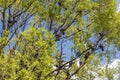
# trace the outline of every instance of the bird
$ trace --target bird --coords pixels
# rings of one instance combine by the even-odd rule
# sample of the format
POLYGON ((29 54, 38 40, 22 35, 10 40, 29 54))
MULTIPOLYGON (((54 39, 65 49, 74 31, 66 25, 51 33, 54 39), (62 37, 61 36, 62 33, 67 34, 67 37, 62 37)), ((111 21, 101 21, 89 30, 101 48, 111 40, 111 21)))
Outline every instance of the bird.
POLYGON ((13 23, 18 22, 15 20, 8 20, 8 23, 12 24, 13 23))
POLYGON ((65 32, 65 29, 61 29, 60 31, 62 35, 63 34, 64 36, 65 32))
POLYGON ((70 76, 70 74, 68 70, 64 73, 66 73, 66 76, 70 76))
POLYGON ((85 62, 87 60, 90 55, 90 54, 89 50, 85 55, 84 59, 85 57, 85 62))
POLYGON ((55 41, 59 41, 61 36, 60 34, 56 34, 55 37, 56 38, 55 41))
POLYGON ((62 5, 60 0, 58 3, 59 7, 60 6, 62 5))
POLYGON ((104 51, 104 47, 101 43, 99 46, 99 48, 103 51, 104 51))
POLYGON ((76 54, 77 56, 81 54, 81 52, 79 50, 76 54))
POLYGON ((100 37, 102 37, 106 34, 103 32, 101 32, 99 33, 100 37))

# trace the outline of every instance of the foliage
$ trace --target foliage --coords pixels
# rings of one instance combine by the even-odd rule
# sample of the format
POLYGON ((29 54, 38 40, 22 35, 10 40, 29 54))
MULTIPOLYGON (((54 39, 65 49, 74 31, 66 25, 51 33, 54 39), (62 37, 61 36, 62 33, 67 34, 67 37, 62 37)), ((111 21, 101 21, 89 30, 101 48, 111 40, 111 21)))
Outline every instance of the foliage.
MULTIPOLYGON (((0 79, 4 80, 27 80, 35 80, 39 79, 39 80, 43 79, 44 76, 48 74, 46 73, 49 72, 53 70, 52 65, 54 61, 53 57, 52 56, 54 52, 55 54, 55 43, 53 39, 53 35, 52 34, 48 32, 44 29, 43 28, 37 29, 33 27, 26 31, 21 33, 19 37, 14 40, 15 41, 17 41, 16 49, 14 49, 8 50, 6 54, 2 54, 1 52, 1 58, 0 56, 1 62, 0 60, 1 69, 0 67, 1 75, 0 73, 1 78, 0 79), (47 45, 50 44, 52 45, 47 45), (49 37, 48 35, 49 33, 49 37)), ((51 78, 47 79, 45 80, 51 80, 51 78)))
MULTIPOLYGON (((82 80, 87 80, 94 77, 85 72, 89 70, 93 70, 97 71, 98 70, 93 68, 96 67, 103 62, 107 64, 116 56, 117 52, 120 48, 120 32, 119 34, 120 29, 119 24, 120 26, 120 16, 119 18, 120 13, 116 11, 117 5, 117 0, 0 0, 0 26, 1 24, 0 31, 0 60, 1 58, 0 65, 0 79, 5 80, 33 80, 66 80, 75 78, 79 78, 82 80), (112 45, 113 49, 110 49, 112 45), (53 68, 55 65, 55 69, 53 68)), ((106 74, 105 75, 109 77, 108 73, 114 72, 114 70, 106 69, 106 74)), ((99 71, 98 75, 102 75, 102 70, 100 73, 99 71)))

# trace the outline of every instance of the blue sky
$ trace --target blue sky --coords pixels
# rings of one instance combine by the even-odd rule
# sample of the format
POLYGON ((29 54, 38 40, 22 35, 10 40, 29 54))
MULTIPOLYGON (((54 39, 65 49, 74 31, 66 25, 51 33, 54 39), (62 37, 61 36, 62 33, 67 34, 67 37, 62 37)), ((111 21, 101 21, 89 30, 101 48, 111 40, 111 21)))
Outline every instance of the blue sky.
POLYGON ((118 3, 120 3, 120 0, 118 0, 118 3))

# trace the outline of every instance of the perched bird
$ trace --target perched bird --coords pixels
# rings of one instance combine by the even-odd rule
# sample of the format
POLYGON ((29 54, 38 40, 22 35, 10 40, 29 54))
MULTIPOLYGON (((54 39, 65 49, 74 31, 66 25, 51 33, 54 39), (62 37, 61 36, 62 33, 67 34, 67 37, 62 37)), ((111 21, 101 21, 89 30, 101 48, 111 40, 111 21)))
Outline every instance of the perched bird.
POLYGON ((85 55, 84 59, 85 57, 85 62, 87 60, 90 55, 90 54, 89 50, 85 55))
POLYGON ((59 65, 55 64, 54 67, 58 68, 58 66, 59 65))
POLYGON ((93 47, 91 47, 91 52, 94 52, 95 50, 95 48, 93 47))
POLYGON ((100 37, 102 37, 106 34, 103 32, 101 32, 99 33, 100 37))
POLYGON ((84 63, 82 61, 79 62, 80 66, 84 63))
POLYGON ((99 48, 103 51, 104 51, 104 47, 101 43, 99 46, 99 48))
POLYGON ((63 1, 61 0, 59 0, 58 3, 59 6, 62 6, 63 1))
POLYGON ((60 1, 58 1, 58 5, 61 6, 62 4, 62 2, 60 1))
POLYGON ((76 54, 76 56, 80 55, 81 53, 79 50, 76 54))
POLYGON ((65 70, 66 76, 70 76, 70 74, 68 70, 66 72, 65 70))
POLYGON ((59 41, 61 36, 60 34, 56 34, 55 37, 55 41, 59 41))
POLYGON ((90 51, 90 52, 94 52, 95 51, 95 47, 91 45, 89 45, 90 51))
POLYGON ((8 23, 13 24, 11 23, 16 23, 18 21, 14 20, 8 20, 8 23))
POLYGON ((65 33, 65 29, 61 29, 60 31, 63 36, 65 33))
POLYGON ((37 53, 32 56, 35 58, 36 58, 40 55, 37 53))

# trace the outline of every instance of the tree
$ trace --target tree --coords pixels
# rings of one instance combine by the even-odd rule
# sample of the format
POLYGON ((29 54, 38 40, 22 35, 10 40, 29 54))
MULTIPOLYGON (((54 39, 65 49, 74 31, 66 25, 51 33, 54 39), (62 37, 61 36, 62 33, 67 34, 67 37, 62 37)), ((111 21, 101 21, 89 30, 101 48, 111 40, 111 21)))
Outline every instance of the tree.
MULTIPOLYGON (((108 50, 110 53, 109 46, 113 45, 115 49, 114 50, 119 49, 120 45, 118 44, 120 43, 119 39, 120 37, 119 28, 119 12, 116 12, 117 1, 113 0, 0 0, 0 11, 1 15, 0 19, 1 23, 0 54, 1 61, 0 63, 1 65, 0 70, 1 74, 0 75, 1 79, 10 79, 15 80, 17 79, 24 80, 28 79, 33 80, 33 79, 38 80, 50 80, 54 79, 59 80, 66 80, 77 77, 82 78, 86 78, 81 75, 85 74, 87 80, 88 78, 84 72, 86 69, 84 68, 89 66, 86 66, 96 62, 94 60, 96 56, 102 59, 107 56, 109 58, 105 61, 110 62, 112 55, 116 54, 108 54, 108 50), (80 66, 75 65, 77 59, 80 66), (55 65, 55 69, 51 68, 55 65), (83 73, 80 72, 83 71, 83 73)), ((98 64, 103 60, 100 60, 98 64)))
MULTIPOLYGON (((16 48, 12 49, 7 51, 6 54, 1 55, 1 73, 0 75, 2 80, 7 79, 18 80, 27 80, 25 79, 32 80, 39 80, 43 79, 44 76, 48 74, 46 73, 51 71, 52 69, 53 71, 52 65, 54 61, 53 56, 52 58, 52 53, 55 52, 55 44, 53 40, 51 40, 51 39, 53 35, 49 33, 44 29, 43 28, 38 30, 39 29, 33 28, 28 29, 30 30, 26 30, 26 32, 22 32, 19 36, 19 37, 14 40, 18 42, 17 43, 16 48), (50 45, 48 43, 48 42, 52 44, 50 45), (49 34, 49 36, 47 35, 49 34), (52 48, 51 46, 52 45, 52 48)), ((51 80, 50 78, 47 80, 51 80)))

